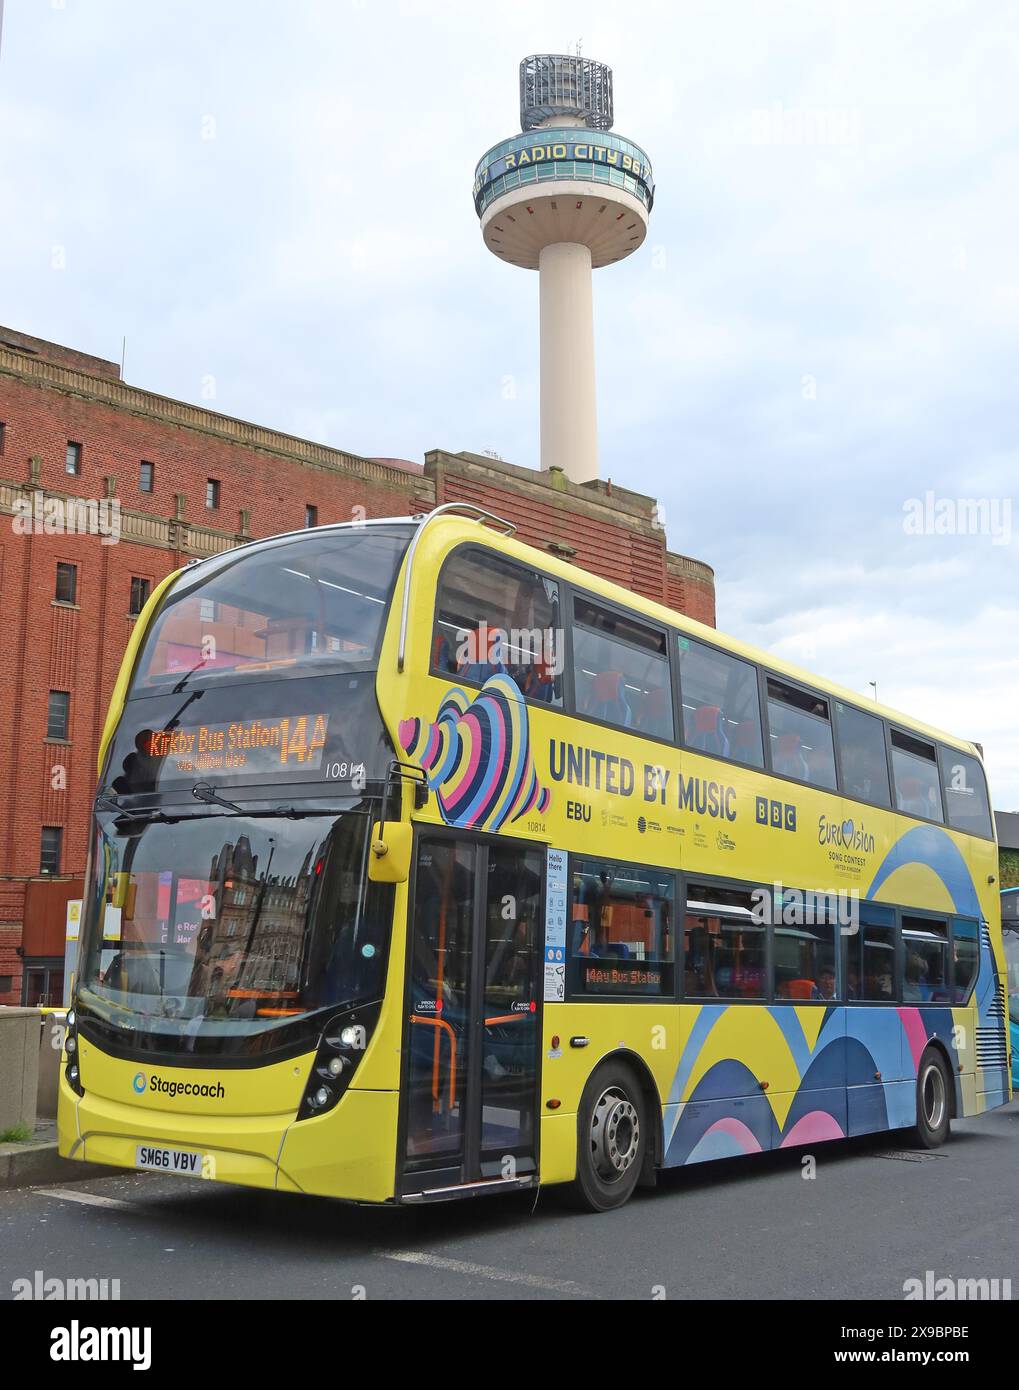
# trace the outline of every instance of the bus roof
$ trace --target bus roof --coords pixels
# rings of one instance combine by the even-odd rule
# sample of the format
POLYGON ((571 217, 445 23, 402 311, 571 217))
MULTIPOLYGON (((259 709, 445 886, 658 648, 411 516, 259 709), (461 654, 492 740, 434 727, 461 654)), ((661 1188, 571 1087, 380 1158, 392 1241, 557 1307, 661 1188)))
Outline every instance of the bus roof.
POLYGON ((715 646, 868 712, 881 716, 890 722, 969 752, 983 761, 980 749, 972 742, 925 723, 896 709, 868 699, 859 692, 830 681, 769 652, 704 624, 662 604, 635 594, 612 582, 507 535, 503 535, 468 518, 448 515, 429 521, 429 528, 447 544, 452 539, 479 541, 510 556, 514 556, 541 570, 643 614, 684 634, 715 646))
MULTIPOLYGON (((445 548, 459 541, 479 542, 563 580, 655 620, 679 632, 715 646, 868 712, 881 716, 889 722, 959 748, 983 760, 981 750, 971 741, 954 735, 840 685, 754 645, 702 623, 660 603, 634 593, 602 577, 483 524, 481 520, 462 515, 429 513, 423 517, 395 517, 323 525, 261 538, 196 563, 211 569, 237 558, 240 551, 254 551, 282 542, 372 526, 428 527, 429 537, 445 548)), ((402 602, 398 587, 394 603, 402 602)), ((183 573, 195 572, 192 564, 183 573)))

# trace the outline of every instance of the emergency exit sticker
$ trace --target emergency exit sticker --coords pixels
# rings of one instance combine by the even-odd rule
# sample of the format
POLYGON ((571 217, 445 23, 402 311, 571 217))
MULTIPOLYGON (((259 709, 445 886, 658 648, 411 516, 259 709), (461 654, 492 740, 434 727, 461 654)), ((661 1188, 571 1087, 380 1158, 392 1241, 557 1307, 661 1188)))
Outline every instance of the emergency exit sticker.
POLYGON ((547 852, 546 879, 544 978, 544 990, 543 997, 545 1002, 562 1002, 565 997, 566 940, 568 895, 567 890, 567 855, 565 851, 548 848, 547 852))

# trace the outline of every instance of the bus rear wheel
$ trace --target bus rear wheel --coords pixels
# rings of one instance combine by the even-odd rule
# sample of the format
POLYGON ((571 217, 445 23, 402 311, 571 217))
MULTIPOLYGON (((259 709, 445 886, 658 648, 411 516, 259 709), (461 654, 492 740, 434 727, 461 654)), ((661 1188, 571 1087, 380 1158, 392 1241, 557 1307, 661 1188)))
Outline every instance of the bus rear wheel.
POLYGON ((575 1205, 587 1210, 602 1212, 618 1208, 628 1200, 637 1184, 644 1166, 648 1129, 644 1097, 634 1072, 623 1063, 610 1061, 597 1068, 589 1080, 582 1096, 578 1119, 578 1154, 577 1175, 571 1194, 575 1205))
POLYGON ((935 1049, 929 1049, 922 1055, 917 1078, 916 1107, 916 1134, 921 1146, 930 1149, 938 1147, 949 1137, 951 1112, 950 1097, 951 1079, 942 1055, 935 1049))

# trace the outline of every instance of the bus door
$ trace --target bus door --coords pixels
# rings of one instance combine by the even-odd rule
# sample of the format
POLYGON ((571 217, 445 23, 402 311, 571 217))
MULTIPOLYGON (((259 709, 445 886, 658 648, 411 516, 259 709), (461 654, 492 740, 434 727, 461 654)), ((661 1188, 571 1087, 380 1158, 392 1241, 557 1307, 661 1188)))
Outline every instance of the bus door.
POLYGON ((488 843, 446 835, 425 835, 419 840, 409 949, 402 1193, 406 1194, 473 1184, 529 1179, 537 1172, 537 1133, 540 951, 543 940, 543 850, 509 841, 488 843))

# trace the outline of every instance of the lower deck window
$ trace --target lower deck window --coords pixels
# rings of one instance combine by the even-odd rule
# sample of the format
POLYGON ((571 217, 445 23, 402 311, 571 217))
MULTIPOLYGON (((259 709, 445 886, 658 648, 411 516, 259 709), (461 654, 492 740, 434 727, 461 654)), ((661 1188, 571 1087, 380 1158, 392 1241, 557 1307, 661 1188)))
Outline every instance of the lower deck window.
POLYGON ((671 996, 673 992, 674 931, 673 924, 675 881, 671 873, 644 867, 631 867, 604 860, 576 858, 572 861, 572 896, 569 955, 572 992, 580 995, 671 996))
POLYGON ((950 1002, 948 974, 948 934, 946 921, 903 915, 902 932, 904 953, 903 968, 903 1002, 940 1003, 950 1002))
POLYGON ((768 997, 766 940, 767 929, 750 890, 724 888, 691 882, 688 886, 684 932, 685 991, 686 998, 739 998, 763 1000, 768 997))

